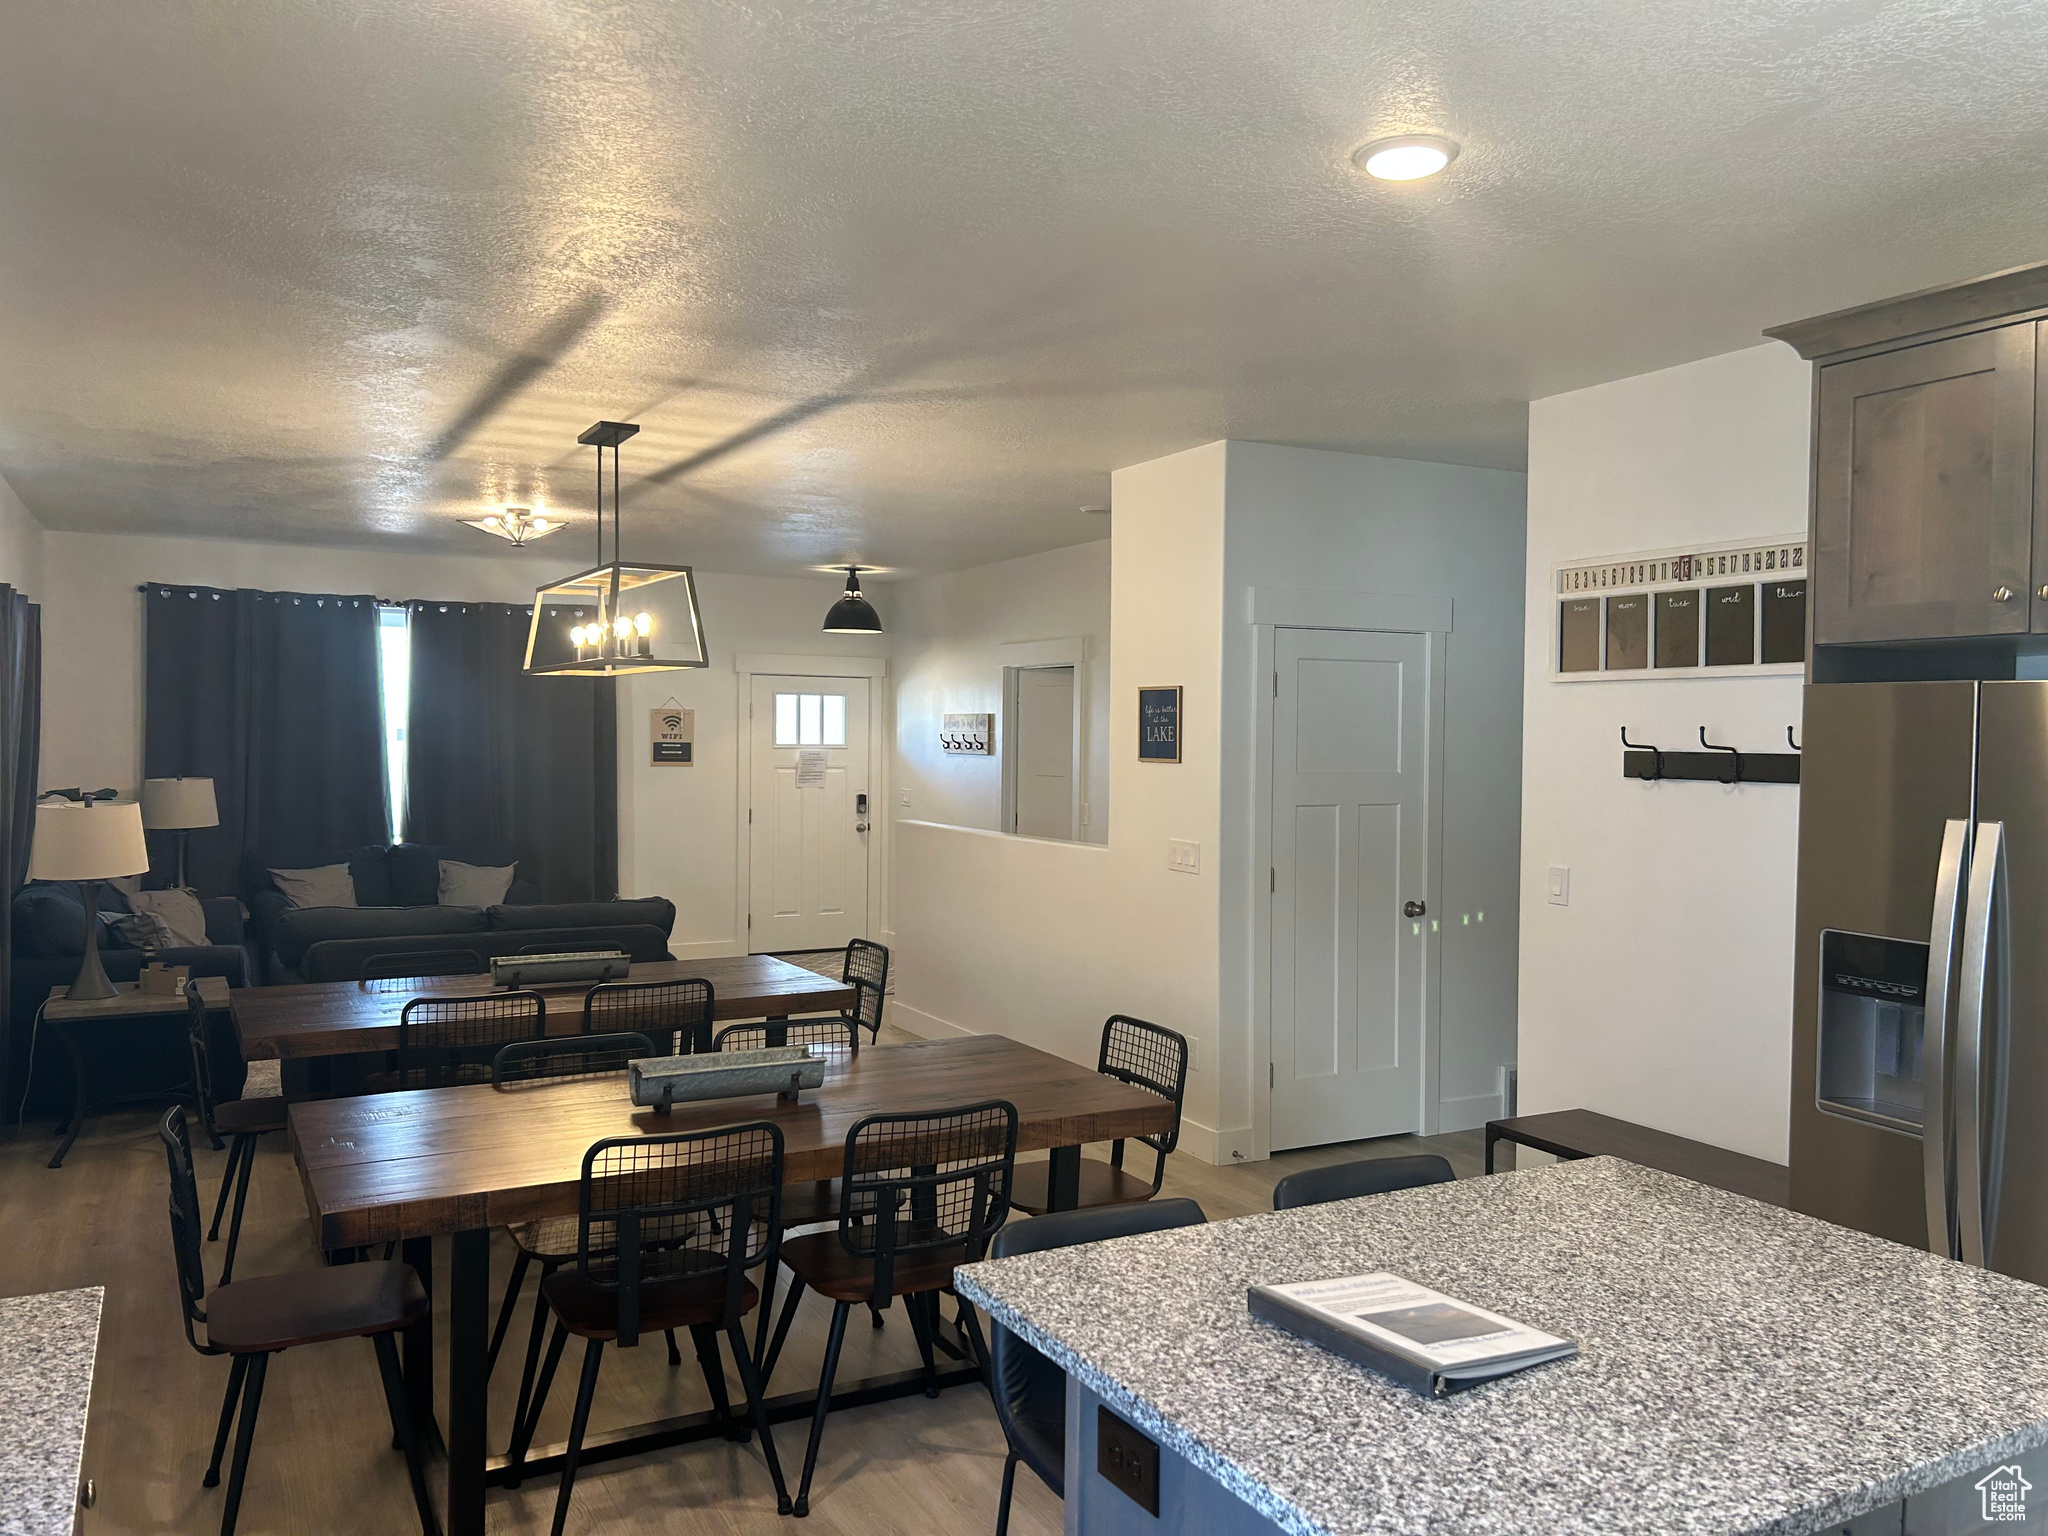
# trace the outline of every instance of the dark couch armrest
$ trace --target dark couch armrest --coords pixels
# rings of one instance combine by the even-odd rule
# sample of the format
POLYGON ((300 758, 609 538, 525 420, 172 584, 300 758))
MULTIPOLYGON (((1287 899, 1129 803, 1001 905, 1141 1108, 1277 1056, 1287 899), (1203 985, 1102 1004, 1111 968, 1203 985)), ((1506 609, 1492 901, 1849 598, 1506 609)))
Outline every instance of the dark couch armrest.
POLYGON ((533 881, 516 880, 509 886, 501 904, 506 905, 536 905, 541 903, 542 895, 539 886, 533 881))
POLYGON ((155 951, 148 957, 152 962, 168 966, 188 966, 192 977, 212 976, 224 978, 231 988, 249 986, 248 954, 243 948, 233 945, 208 945, 210 946, 169 947, 155 951))
POLYGON ((237 896, 202 898, 207 938, 211 946, 241 946, 246 938, 242 903, 237 896))

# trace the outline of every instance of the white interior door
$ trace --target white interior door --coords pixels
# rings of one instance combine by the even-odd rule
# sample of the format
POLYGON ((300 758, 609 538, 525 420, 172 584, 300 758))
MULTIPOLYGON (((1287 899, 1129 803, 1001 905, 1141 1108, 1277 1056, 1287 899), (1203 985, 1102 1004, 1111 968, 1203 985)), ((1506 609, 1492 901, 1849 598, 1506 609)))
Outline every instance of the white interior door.
POLYGON ((1072 666, 1022 668, 1016 673, 1015 710, 1010 733, 1015 775, 1013 832, 1024 836, 1068 840, 1075 839, 1075 674, 1072 666))
POLYGON ((1276 633, 1277 686, 1272 737, 1272 1145, 1275 1150, 1416 1131, 1421 1127, 1422 976, 1428 938, 1427 879, 1428 652, 1423 635, 1282 629, 1276 633))
POLYGON ((869 679, 755 675, 751 680, 750 719, 751 742, 749 948, 755 954, 842 947, 853 937, 866 937, 869 764, 868 747, 869 679))

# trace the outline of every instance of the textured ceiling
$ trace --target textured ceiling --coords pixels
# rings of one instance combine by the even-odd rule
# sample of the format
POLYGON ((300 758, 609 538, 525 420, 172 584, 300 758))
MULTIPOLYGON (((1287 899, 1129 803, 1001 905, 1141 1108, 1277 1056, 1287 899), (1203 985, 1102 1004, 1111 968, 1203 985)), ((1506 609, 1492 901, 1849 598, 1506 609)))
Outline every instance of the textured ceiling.
POLYGON ((1650 6, 1639 0, 987 0, 737 4, 724 0, 150 0, 12 0, 0 45, 0 470, 49 526, 479 549, 455 518, 511 501, 582 519, 530 557, 551 567, 588 549, 591 463, 574 434, 600 416, 644 424, 625 452, 628 552, 767 573, 847 558, 916 572, 952 568, 1102 536, 1078 505, 1106 500, 1110 469, 1223 436, 1519 468, 1527 399, 1755 343, 1763 325, 2048 256, 2048 8, 2033 0, 1744 0, 1650 6), (1436 181, 1392 187, 1353 174, 1347 152, 1364 138, 1414 129, 1451 134, 1465 153, 1436 181))

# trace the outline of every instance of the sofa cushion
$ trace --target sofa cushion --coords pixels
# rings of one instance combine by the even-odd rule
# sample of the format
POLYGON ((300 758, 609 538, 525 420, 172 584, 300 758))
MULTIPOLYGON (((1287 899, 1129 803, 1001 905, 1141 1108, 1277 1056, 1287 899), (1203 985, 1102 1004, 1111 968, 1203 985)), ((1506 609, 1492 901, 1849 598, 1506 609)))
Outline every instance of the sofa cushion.
POLYGON ((672 932, 675 916, 675 906, 666 898, 656 897, 599 902, 493 906, 487 910, 492 929, 520 930, 634 926, 656 927, 665 936, 672 932))
POLYGON ((364 961, 375 954, 461 949, 472 950, 484 958, 515 954, 532 946, 543 946, 549 952, 600 949, 621 949, 636 963, 672 960, 663 931, 639 924, 613 928, 584 928, 494 931, 482 934, 454 936, 441 934, 383 940, 367 939, 331 939, 308 947, 297 966, 288 968, 274 958, 270 973, 273 983, 351 980, 359 975, 364 961))
POLYGON ((313 868, 273 868, 267 871, 274 884, 287 898, 292 908, 338 908, 358 906, 353 878, 348 863, 337 863, 313 868))
POLYGON ((400 843, 389 850, 390 903, 397 905, 434 905, 440 898, 440 863, 445 860, 485 867, 517 866, 517 851, 501 845, 400 843))
MULTIPOLYGON (((11 913, 13 938, 18 954, 37 956, 82 956, 85 943, 84 915, 76 885, 59 882, 31 882, 15 895, 11 913)), ((110 886, 100 886, 97 903, 101 914, 124 917, 129 911, 124 894, 110 886)), ((100 943, 122 945, 126 941, 102 929, 100 943)))
POLYGON ((119 924, 125 937, 139 946, 152 949, 175 947, 204 947, 210 943, 206 912, 197 896, 188 889, 169 889, 158 891, 136 891, 127 897, 133 916, 119 924))
POLYGON ((257 892, 276 887, 268 871, 275 869, 311 869, 346 862, 354 883, 356 903, 364 907, 393 905, 387 850, 383 845, 366 845, 352 849, 311 849, 271 848, 245 853, 242 868, 245 898, 252 900, 257 892))
POLYGON ((429 906, 417 907, 295 908, 280 915, 270 945, 280 961, 293 969, 299 966, 309 945, 337 939, 376 939, 423 935, 447 935, 484 932, 488 925, 484 911, 478 908, 429 906))
POLYGON ((517 870, 515 865, 483 866, 443 859, 439 863, 439 888, 436 899, 440 905, 473 905, 487 907, 502 903, 517 870))

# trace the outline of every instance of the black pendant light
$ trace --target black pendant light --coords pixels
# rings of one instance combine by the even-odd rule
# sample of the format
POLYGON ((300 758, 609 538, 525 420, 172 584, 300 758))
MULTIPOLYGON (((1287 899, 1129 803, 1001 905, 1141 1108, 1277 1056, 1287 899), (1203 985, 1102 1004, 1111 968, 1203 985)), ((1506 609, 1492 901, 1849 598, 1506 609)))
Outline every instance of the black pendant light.
POLYGON ((857 566, 847 566, 847 585, 842 596, 830 609, 821 628, 825 633, 881 633, 883 628, 877 611, 861 592, 857 566))

